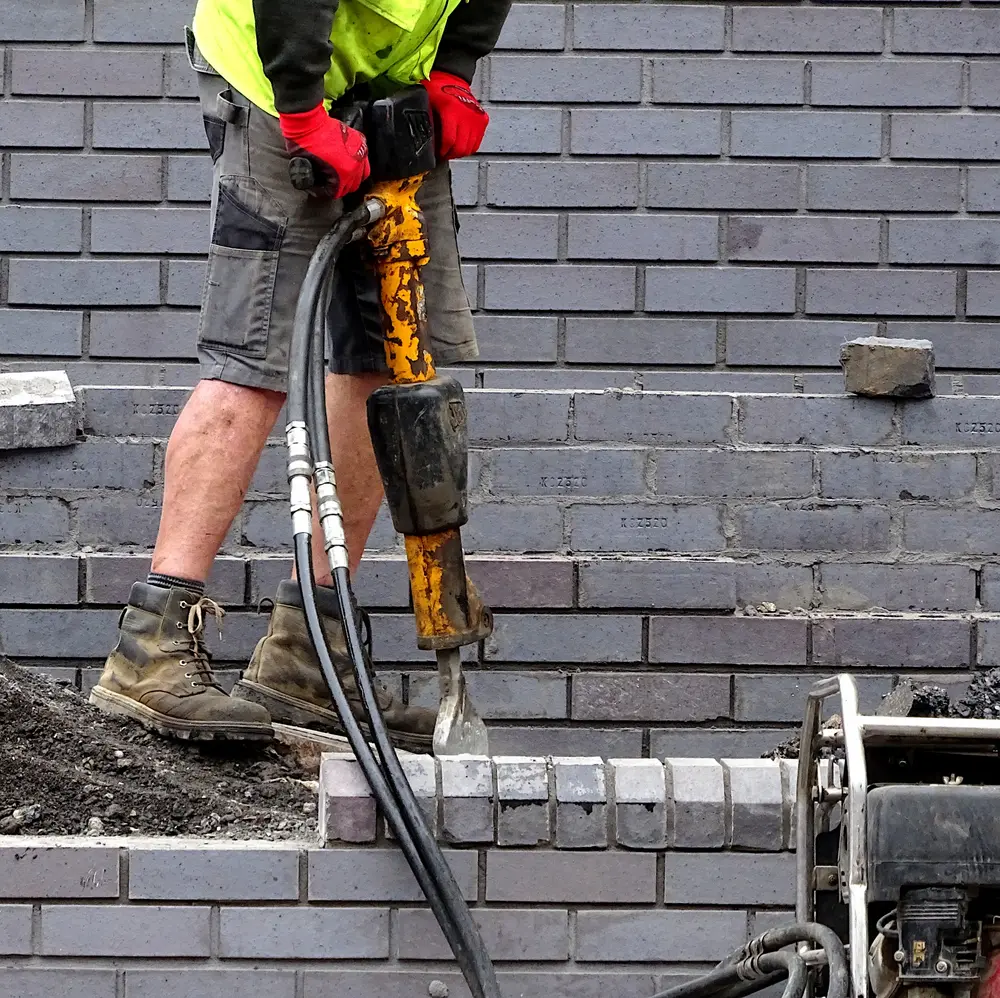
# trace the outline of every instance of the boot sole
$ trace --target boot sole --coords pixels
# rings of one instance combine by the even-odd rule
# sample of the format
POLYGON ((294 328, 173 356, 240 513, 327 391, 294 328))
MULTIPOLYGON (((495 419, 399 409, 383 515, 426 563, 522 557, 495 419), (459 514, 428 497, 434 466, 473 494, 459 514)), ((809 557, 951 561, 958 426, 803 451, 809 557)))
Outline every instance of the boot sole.
POLYGON ((274 731, 270 725, 217 721, 196 721, 176 719, 153 710, 134 700, 96 685, 90 694, 89 701, 92 705, 105 712, 130 718, 146 728, 166 737, 188 741, 209 741, 222 740, 245 741, 269 741, 274 739, 274 731))
MULTIPOLYGON (((245 679, 238 681, 230 696, 253 702, 265 707, 275 722, 315 730, 346 737, 346 731, 337 713, 245 679)), ((428 754, 432 751, 433 737, 387 729, 392 743, 398 749, 418 753, 428 754)), ((359 721, 359 726, 366 740, 371 741, 371 734, 367 722, 359 721)))

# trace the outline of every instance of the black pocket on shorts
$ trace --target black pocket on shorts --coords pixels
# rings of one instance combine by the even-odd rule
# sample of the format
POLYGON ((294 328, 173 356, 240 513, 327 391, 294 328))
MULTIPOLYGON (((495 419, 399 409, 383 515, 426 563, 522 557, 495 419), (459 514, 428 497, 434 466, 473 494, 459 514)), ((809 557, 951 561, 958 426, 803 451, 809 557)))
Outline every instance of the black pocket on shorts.
POLYGON ((207 114, 203 114, 203 120, 211 158, 214 165, 224 152, 226 123, 218 118, 207 114))

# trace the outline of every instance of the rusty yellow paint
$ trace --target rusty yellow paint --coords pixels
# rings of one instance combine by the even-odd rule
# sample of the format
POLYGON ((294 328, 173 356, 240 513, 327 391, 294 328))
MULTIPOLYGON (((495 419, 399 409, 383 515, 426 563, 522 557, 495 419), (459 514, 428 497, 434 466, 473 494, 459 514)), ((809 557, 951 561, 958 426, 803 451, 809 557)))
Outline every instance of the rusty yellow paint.
POLYGON ((442 533, 424 536, 406 536, 405 540, 418 638, 442 637, 455 633, 455 627, 444 605, 444 594, 445 550, 457 531, 447 531, 442 533))
POLYGON ((416 195, 424 179, 424 174, 401 181, 385 182, 375 185, 371 196, 381 201, 385 208, 385 216, 368 231, 368 238, 374 254, 382 304, 385 354, 391 378, 396 383, 425 382, 436 375, 429 347, 426 305, 420 271, 430 260, 423 215, 416 202, 416 195))

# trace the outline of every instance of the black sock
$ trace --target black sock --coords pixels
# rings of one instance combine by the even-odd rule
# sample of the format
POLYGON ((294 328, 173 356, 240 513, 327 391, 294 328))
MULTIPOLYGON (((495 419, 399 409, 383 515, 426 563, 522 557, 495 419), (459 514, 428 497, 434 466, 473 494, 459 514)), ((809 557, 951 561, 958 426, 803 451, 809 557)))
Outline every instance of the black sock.
POLYGON ((192 593, 200 597, 204 595, 205 583, 189 579, 158 573, 150 572, 147 577, 147 584, 165 589, 180 588, 192 593))

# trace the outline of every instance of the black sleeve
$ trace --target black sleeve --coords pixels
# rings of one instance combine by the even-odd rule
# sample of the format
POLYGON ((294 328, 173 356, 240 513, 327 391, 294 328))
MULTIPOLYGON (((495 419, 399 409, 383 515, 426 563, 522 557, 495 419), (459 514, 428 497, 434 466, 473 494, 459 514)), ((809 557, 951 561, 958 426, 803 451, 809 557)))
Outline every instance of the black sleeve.
POLYGON ((311 110, 325 99, 324 78, 330 68, 333 48, 330 40, 334 16, 340 0, 252 0, 256 27, 257 47, 264 71, 273 88, 276 109, 280 112, 295 113, 311 110))
POLYGON ((455 75, 471 83, 478 60, 492 52, 511 8, 511 0, 463 0, 449 18, 436 58, 434 68, 455 75))

